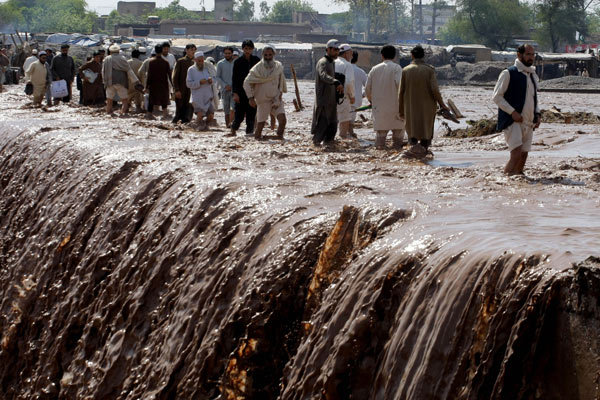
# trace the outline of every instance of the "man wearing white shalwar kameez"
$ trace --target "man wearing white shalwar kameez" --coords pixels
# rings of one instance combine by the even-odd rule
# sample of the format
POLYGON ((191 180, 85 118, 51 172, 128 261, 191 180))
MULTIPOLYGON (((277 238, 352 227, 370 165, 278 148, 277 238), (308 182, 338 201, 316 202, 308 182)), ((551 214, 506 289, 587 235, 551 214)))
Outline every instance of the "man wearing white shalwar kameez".
POLYGON ((335 74, 344 74, 344 98, 342 103, 337 105, 337 116, 339 124, 340 136, 343 139, 350 139, 350 129, 352 118, 352 105, 355 101, 355 87, 354 68, 350 62, 352 58, 353 54, 351 46, 347 44, 342 44, 339 49, 340 50, 338 58, 335 61, 335 74))
POLYGON ((202 51, 197 51, 194 57, 195 64, 188 69, 186 83, 187 87, 191 90, 192 100, 192 104, 194 111, 197 115, 198 129, 206 129, 212 121, 214 115, 212 79, 208 70, 204 65, 204 55, 202 51), (206 122, 202 121, 206 114, 206 122))
POLYGON ((368 75, 367 82, 365 89, 366 95, 372 106, 372 114, 374 122, 374 129, 376 132, 376 146, 379 150, 385 148, 386 137, 389 130, 392 131, 393 148, 402 148, 404 135, 404 122, 400 117, 398 111, 399 107, 398 98, 398 93, 401 81, 402 73, 402 67, 393 61, 396 55, 396 50, 392 45, 387 45, 382 48, 381 53, 383 62, 372 68, 368 75))

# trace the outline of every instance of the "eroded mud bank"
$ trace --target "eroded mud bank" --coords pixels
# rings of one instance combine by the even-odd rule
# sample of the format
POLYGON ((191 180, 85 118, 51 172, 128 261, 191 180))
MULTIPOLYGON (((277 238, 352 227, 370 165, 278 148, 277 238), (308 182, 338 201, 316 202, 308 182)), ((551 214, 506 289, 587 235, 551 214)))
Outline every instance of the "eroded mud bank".
POLYGON ((107 119, 90 110, 61 107, 56 112, 40 114, 20 107, 20 97, 8 94, 0 107, 6 112, 0 126, 0 237, 1 313, 0 388, 3 398, 126 399, 307 399, 597 398, 600 367, 600 275, 597 245, 600 234, 598 188, 597 127, 580 126, 573 133, 557 123, 539 135, 527 178, 505 178, 500 171, 505 156, 500 137, 437 140, 431 166, 402 160, 397 152, 374 151, 370 130, 359 130, 360 141, 332 153, 315 152, 307 143, 308 113, 291 114, 287 141, 259 143, 243 138, 224 139, 220 130, 207 133, 166 129, 170 124, 129 119, 107 119))

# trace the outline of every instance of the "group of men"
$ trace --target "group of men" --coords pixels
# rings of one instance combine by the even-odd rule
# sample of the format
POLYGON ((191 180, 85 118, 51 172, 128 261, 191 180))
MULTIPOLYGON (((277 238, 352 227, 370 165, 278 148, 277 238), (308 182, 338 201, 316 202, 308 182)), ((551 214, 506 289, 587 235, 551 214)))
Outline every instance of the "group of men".
MULTIPOLYGON (((367 77, 365 85, 365 94, 371 104, 374 128, 376 132, 376 148, 385 149, 387 133, 391 130, 393 147, 399 149, 404 146, 404 130, 408 133, 409 151, 418 155, 426 154, 431 143, 437 106, 447 110, 438 87, 434 69, 423 61, 425 53, 421 46, 416 46, 412 51, 412 63, 403 70, 401 66, 393 61, 396 56, 395 46, 387 45, 381 49, 382 62, 372 68, 367 77)), ((341 138, 345 139, 353 137, 353 113, 358 106, 357 97, 362 98, 362 85, 356 85, 356 69, 350 62, 354 55, 350 45, 346 44, 339 45, 337 40, 332 39, 327 43, 325 56, 318 61, 316 71, 315 91, 316 95, 312 126, 313 142, 316 147, 322 144, 329 147, 333 145, 338 123, 341 138)))
MULTIPOLYGON (((282 96, 287 90, 282 63, 276 60, 276 46, 264 45, 261 58, 254 55, 254 44, 250 39, 242 42, 242 55, 236 58, 233 47, 224 48, 224 58, 215 66, 211 56, 205 63, 204 53, 191 44, 185 47, 185 56, 175 60, 168 43, 155 46, 150 59, 140 60, 141 49, 133 50, 131 60, 126 60, 116 43, 109 47, 109 56, 105 58, 102 50, 95 53, 78 71, 82 84, 82 105, 106 103, 107 112, 111 113, 115 99, 122 102, 122 113, 128 113, 129 103, 134 103, 138 111, 145 107, 147 118, 151 118, 156 107, 162 107, 165 118, 172 93, 175 100, 176 110, 173 122, 190 122, 196 113, 199 129, 213 125, 220 98, 229 135, 235 136, 245 119, 245 133, 261 140, 263 129, 270 118, 272 128, 277 127, 277 137, 282 139, 287 121, 282 96), (144 107, 142 93, 148 94, 144 107)), ((315 98, 311 131, 314 145, 333 146, 338 127, 342 140, 355 138, 353 127, 357 108, 361 105, 364 92, 372 108, 373 125, 376 133, 375 145, 379 149, 385 149, 387 134, 392 131, 392 148, 401 149, 408 143, 407 153, 422 156, 429 154, 437 108, 449 111, 439 91, 434 68, 424 62, 425 50, 419 45, 411 50, 412 63, 403 69, 395 62, 396 48, 388 44, 381 49, 382 62, 372 68, 368 75, 356 66, 358 53, 349 46, 332 39, 326 44, 326 54, 316 63, 315 98), (409 139, 405 143, 405 130, 409 139)), ((492 98, 499 108, 498 129, 504 132, 511 156, 504 170, 508 174, 522 174, 531 144, 533 130, 539 126, 540 118, 537 96, 538 79, 532 66, 536 54, 531 46, 522 46, 518 48, 516 64, 501 73, 492 98)), ((34 104, 40 105, 53 80, 66 80, 69 95, 58 100, 68 102, 72 94, 71 86, 76 75, 73 59, 68 55, 69 45, 62 45, 60 55, 54 56, 47 49, 25 61, 26 79, 33 84, 34 104)))
MULTIPOLYGON (((434 68, 424 62, 425 51, 420 44, 411 50, 411 63, 404 69, 393 61, 396 56, 396 49, 389 44, 381 48, 382 62, 372 68, 368 75, 364 93, 371 104, 374 129, 376 133, 375 145, 379 149, 385 149, 387 133, 392 131, 392 146, 398 150, 404 147, 404 131, 408 137, 408 148, 406 154, 413 157, 422 157, 432 153, 429 149, 433 137, 435 120, 438 108, 450 112, 441 95, 437 82, 434 68)), ((503 132, 510 152, 510 158, 503 172, 510 175, 523 174, 526 160, 531 147, 533 132, 540 124, 541 118, 537 96, 538 80, 533 64, 536 53, 531 45, 523 45, 518 48, 515 64, 502 72, 495 87, 493 100, 498 106, 498 130, 503 132)), ((352 136, 352 109, 356 109, 356 98, 361 96, 360 85, 354 85, 356 71, 349 66, 351 46, 345 44, 339 45, 337 40, 332 39, 327 43, 325 56, 318 61, 316 66, 315 99, 311 132, 315 147, 323 144, 328 147, 333 145, 339 122, 340 136, 343 140, 352 136)))

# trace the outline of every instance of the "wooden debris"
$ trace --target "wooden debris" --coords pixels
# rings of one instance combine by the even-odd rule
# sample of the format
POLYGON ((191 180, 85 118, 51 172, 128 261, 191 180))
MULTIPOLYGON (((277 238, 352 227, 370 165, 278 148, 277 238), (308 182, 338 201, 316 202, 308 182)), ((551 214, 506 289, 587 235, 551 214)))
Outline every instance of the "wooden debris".
POLYGON ((448 101, 447 102, 449 107, 456 117, 460 119, 460 118, 464 118, 464 116, 460 111, 452 99, 448 99, 448 101))
POLYGON ((303 109, 304 108, 301 101, 299 89, 297 81, 297 77, 293 64, 290 64, 290 69, 293 77, 295 89, 296 98, 297 102, 297 111, 299 111, 303 109))

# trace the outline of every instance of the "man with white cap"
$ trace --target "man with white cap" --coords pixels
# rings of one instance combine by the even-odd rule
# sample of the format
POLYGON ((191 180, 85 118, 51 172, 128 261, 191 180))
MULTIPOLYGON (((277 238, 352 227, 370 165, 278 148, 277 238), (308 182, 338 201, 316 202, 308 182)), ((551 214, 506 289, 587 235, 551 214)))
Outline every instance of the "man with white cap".
POLYGON ((199 130, 207 129, 212 120, 214 115, 213 98, 213 90, 212 88, 213 80, 204 64, 204 53, 201 51, 197 51, 194 56, 194 60, 195 64, 188 69, 186 83, 187 87, 191 89, 192 97, 192 105, 197 116, 198 128, 199 130), (203 121, 204 116, 206 116, 206 121, 203 121))
POLYGON ((32 63, 38 60, 37 53, 38 55, 38 51, 37 49, 33 49, 32 51, 32 55, 25 60, 23 67, 23 71, 27 71, 27 70, 32 63))
POLYGON ((144 87, 146 86, 147 80, 147 76, 149 63, 156 55, 156 51, 154 47, 151 51, 150 57, 149 57, 144 60, 143 61, 141 66, 138 71, 138 75, 141 82, 144 87))
POLYGON ((337 95, 343 96, 344 92, 344 88, 340 81, 335 78, 335 73, 334 62, 339 53, 339 41, 332 39, 327 42, 326 49, 326 55, 319 60, 316 65, 315 92, 315 98, 311 131, 313 138, 313 144, 318 147, 322 142, 329 147, 333 145, 337 128, 337 95))
MULTIPOLYGON (((49 65, 47 62, 47 54, 43 51, 40 52, 37 60, 31 64, 25 72, 25 80, 33 85, 33 103, 34 107, 40 107, 44 96, 51 84, 52 78, 52 73, 49 65)), ((52 103, 48 103, 49 106, 52 103)))
POLYGON ((146 60, 148 58, 147 53, 147 48, 143 46, 137 47, 140 54, 139 58, 142 62, 146 60))
POLYGON ((128 91, 129 86, 140 82, 131 68, 124 56, 120 54, 120 46, 115 43, 109 47, 109 51, 110 55, 103 61, 102 68, 102 76, 106 91, 107 102, 106 109, 107 114, 111 114, 113 110, 113 103, 117 95, 122 102, 122 106, 121 110, 122 114, 126 114, 129 108, 128 91))
POLYGON ((337 114, 340 130, 340 137, 343 139, 350 139, 350 130, 352 118, 352 105, 355 101, 354 91, 355 87, 354 68, 350 62, 352 58, 353 54, 351 46, 347 44, 342 44, 339 49, 339 56, 335 61, 335 73, 338 74, 344 75, 344 97, 341 103, 338 102, 337 109, 337 114))
POLYGON ((287 92, 286 82, 281 62, 274 60, 275 52, 275 47, 272 45, 264 45, 262 53, 262 60, 251 69, 244 81, 243 88, 249 99, 250 106, 257 109, 256 116, 257 125, 254 133, 254 137, 260 140, 262 137, 262 131, 269 116, 272 115, 276 117, 279 123, 277 130, 277 137, 282 140, 286 124, 285 110, 282 99, 282 95, 287 92))

